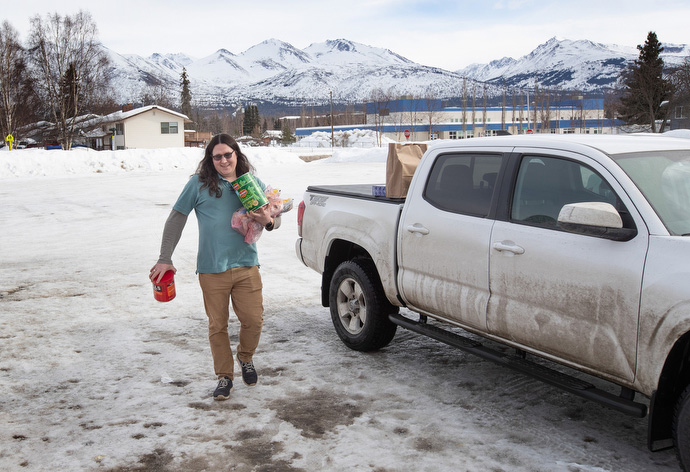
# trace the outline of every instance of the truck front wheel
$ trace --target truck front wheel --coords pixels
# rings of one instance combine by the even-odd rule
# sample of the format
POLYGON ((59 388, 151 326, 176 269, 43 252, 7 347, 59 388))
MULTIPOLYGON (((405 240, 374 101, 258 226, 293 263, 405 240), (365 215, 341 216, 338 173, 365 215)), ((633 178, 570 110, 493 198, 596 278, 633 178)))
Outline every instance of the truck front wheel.
POLYGON ((353 350, 366 351, 377 350, 387 345, 394 337, 397 327, 388 319, 388 315, 397 312, 398 308, 389 303, 383 292, 373 263, 365 258, 342 262, 334 272, 329 289, 329 302, 332 320, 336 331, 342 342, 353 350))
POLYGON ((675 447, 680 464, 684 471, 690 471, 690 386, 688 386, 680 397, 676 407, 673 422, 673 438, 675 447))

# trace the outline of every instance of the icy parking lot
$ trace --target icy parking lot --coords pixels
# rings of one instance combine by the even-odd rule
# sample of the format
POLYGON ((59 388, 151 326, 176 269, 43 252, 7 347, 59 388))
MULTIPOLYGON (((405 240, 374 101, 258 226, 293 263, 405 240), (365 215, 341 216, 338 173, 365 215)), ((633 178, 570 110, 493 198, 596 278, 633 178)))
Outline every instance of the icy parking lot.
MULTIPOLYGON (((399 330, 393 342, 380 352, 365 354, 348 350, 335 335, 327 308, 320 307, 320 275, 302 266, 295 256, 296 210, 287 214, 280 230, 264 234, 258 242, 265 295, 265 328, 255 360, 260 384, 250 388, 238 381, 229 401, 215 403, 210 397, 215 385, 200 289, 195 277, 196 223, 191 216, 175 254, 177 298, 168 303, 155 302, 147 274, 157 257, 163 225, 173 203, 200 157, 198 150, 104 152, 30 150, 0 153, 0 392, 0 470, 202 471, 207 470, 262 471, 617 471, 678 471, 674 451, 651 453, 646 449, 646 420, 630 418, 413 333, 399 330)), ((384 182, 386 149, 339 151, 333 158, 306 162, 287 150, 253 149, 246 151, 263 181, 298 201, 308 184, 384 182)), ((236 320, 230 327, 236 345, 236 320)))

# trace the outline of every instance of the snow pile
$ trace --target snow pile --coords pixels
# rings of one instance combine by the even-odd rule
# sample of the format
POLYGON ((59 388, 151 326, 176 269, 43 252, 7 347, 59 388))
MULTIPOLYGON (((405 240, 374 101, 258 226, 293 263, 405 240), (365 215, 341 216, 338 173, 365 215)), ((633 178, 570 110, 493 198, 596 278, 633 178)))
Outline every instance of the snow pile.
POLYGON ((335 148, 331 157, 326 159, 319 160, 314 163, 316 165, 320 164, 343 163, 353 163, 357 162, 361 163, 368 162, 381 162, 385 163, 387 159, 388 147, 360 148, 335 148))
MULTIPOLYGON (((82 174, 101 173, 146 172, 184 170, 190 174, 194 172, 203 155, 203 148, 138 149, 109 151, 96 151, 84 148, 76 148, 72 151, 48 150, 33 148, 0 153, 0 178, 47 176, 53 177, 82 174)), ((242 150, 256 167, 285 164, 298 165, 306 164, 296 154, 288 153, 283 150, 268 147, 254 148, 242 146, 242 150)))
MULTIPOLYGON (((333 143, 335 147, 373 147, 378 146, 376 132, 372 130, 353 129, 344 131, 340 130, 333 133, 333 142, 332 144, 331 133, 319 131, 314 133, 310 136, 304 138, 299 141, 299 146, 308 147, 331 147, 333 143)), ((381 144, 384 146, 393 141, 388 138, 383 137, 381 144)))
MULTIPOLYGON (((12 177, 62 176, 97 173, 147 172, 183 170, 192 175, 203 156, 204 148, 193 148, 135 149, 111 151, 98 151, 79 147, 67 152, 60 150, 45 150, 41 148, 34 148, 9 151, 5 146, 0 153, 0 179, 12 177)), ((369 162, 386 162, 389 139, 385 139, 382 147, 377 147, 375 131, 367 130, 354 130, 346 132, 336 132, 336 148, 331 150, 330 133, 319 132, 292 147, 255 147, 240 145, 242 150, 257 169, 281 165, 301 166, 307 164, 300 156, 332 154, 329 158, 319 160, 320 163, 369 162)))
POLYGON ((138 171, 158 171, 180 169, 189 169, 193 171, 203 155, 203 150, 196 148, 178 148, 139 150, 97 151, 85 148, 77 148, 71 151, 51 150, 33 148, 0 153, 0 178, 14 177, 47 176, 55 177, 78 174, 101 173, 116 173, 138 171))

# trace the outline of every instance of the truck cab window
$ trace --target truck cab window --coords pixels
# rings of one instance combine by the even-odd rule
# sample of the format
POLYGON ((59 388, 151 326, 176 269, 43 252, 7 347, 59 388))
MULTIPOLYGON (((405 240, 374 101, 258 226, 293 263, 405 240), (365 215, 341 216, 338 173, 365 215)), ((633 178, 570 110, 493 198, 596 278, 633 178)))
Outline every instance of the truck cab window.
POLYGON ((432 169, 425 189, 424 198, 431 204, 440 209, 453 212, 474 215, 483 217, 488 215, 498 173, 501 166, 502 159, 501 155, 487 154, 446 154, 438 157, 432 169))
POLYGON ((583 202, 604 202, 612 204, 619 212, 626 227, 632 224, 629 214, 620 200, 604 178, 592 169, 582 164, 564 159, 539 156, 526 156, 521 161, 512 201, 511 220, 542 226, 555 228, 560 210, 565 204, 583 202))

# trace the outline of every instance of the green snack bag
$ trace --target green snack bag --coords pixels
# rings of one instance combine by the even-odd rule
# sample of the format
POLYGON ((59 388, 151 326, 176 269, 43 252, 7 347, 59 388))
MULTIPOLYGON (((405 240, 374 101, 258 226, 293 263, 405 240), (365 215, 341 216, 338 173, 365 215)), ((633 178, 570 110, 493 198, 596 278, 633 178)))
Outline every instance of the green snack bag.
POLYGON ((252 211, 262 207, 268 203, 266 196, 251 173, 245 173, 230 183, 240 200, 247 211, 252 211))

